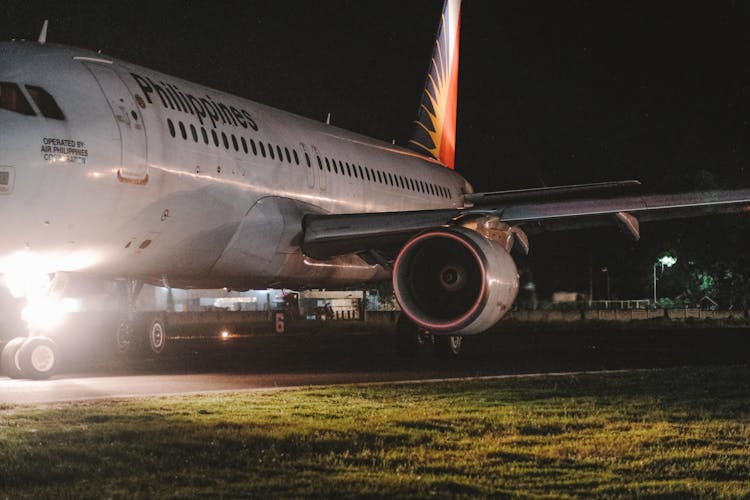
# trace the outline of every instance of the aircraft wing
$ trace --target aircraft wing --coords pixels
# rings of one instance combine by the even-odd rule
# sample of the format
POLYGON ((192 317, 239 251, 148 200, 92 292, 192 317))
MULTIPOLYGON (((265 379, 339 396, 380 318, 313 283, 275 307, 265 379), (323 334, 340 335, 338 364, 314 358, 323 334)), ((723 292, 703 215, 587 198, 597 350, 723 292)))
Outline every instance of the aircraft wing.
POLYGON ((639 238, 639 222, 646 222, 716 214, 750 212, 750 189, 708 191, 674 194, 621 195, 611 196, 611 188, 634 187, 633 180, 622 183, 602 184, 492 193, 479 193, 466 196, 472 205, 465 208, 407 212, 373 213, 330 215, 306 215, 304 221, 303 251, 311 257, 323 259, 348 253, 372 254, 386 258, 394 255, 409 239, 423 230, 453 224, 483 216, 496 216, 510 226, 517 226, 530 235, 548 232, 598 227, 620 223, 635 239, 639 238), (598 195, 592 194, 600 190, 605 191, 598 195), (576 198, 587 191, 589 195, 576 198))

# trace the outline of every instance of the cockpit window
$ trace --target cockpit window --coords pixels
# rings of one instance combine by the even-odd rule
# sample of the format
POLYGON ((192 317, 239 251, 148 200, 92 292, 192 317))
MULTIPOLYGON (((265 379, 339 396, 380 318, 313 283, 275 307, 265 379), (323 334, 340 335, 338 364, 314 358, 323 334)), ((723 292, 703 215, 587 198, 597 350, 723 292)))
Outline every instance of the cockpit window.
POLYGON ((52 96, 45 90, 39 86, 26 85, 26 89, 39 109, 45 117, 64 121, 65 117, 52 96))
POLYGON ((5 109, 26 115, 35 115, 35 113, 17 85, 15 83, 5 82, 0 82, 0 108, 5 109))

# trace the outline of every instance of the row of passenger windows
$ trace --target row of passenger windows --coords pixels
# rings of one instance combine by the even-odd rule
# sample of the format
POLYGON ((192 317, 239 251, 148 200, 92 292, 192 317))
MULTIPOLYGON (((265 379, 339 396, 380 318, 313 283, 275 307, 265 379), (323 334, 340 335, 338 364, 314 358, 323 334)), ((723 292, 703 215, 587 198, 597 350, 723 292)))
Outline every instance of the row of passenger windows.
MULTIPOLYGON (((192 140, 196 143, 202 142, 206 145, 212 144, 216 147, 223 147, 228 150, 232 150, 261 157, 297 165, 303 165, 302 158, 295 148, 283 147, 244 137, 217 131, 213 129, 207 131, 205 127, 197 127, 193 124, 186 125, 179 120, 176 125, 171 119, 166 119, 170 135, 175 138, 179 136, 184 140, 192 140)), ((323 156, 316 155, 315 159, 319 169, 334 173, 404 189, 445 198, 452 199, 452 195, 449 189, 443 186, 404 176, 365 167, 323 156)), ((314 167, 308 152, 303 152, 304 164, 309 168, 314 167)))
MULTIPOLYGON (((10 82, 0 82, 0 108, 26 115, 35 116, 36 114, 21 89, 17 84, 10 82)), ((60 109, 54 99, 47 91, 40 87, 31 85, 25 85, 26 91, 44 117, 60 120, 64 120, 65 116, 60 109)))

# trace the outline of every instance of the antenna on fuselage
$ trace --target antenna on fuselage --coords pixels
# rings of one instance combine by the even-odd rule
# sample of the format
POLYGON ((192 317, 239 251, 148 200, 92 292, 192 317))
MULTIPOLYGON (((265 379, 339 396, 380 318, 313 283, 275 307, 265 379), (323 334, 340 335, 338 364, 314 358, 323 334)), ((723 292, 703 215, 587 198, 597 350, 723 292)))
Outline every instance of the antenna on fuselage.
POLYGON ((327 117, 325 123, 328 125, 330 125, 331 121, 331 112, 328 112, 327 117))
POLYGON ((45 44, 46 43, 48 24, 48 20, 45 20, 42 28, 38 38, 38 42, 41 44, 45 44))

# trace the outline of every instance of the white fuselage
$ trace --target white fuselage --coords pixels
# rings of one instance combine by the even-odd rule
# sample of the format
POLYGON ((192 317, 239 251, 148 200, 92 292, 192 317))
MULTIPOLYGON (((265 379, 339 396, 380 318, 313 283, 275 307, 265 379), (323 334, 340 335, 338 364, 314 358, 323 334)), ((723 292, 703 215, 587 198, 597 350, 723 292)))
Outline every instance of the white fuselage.
POLYGON ((6 171, 7 186, 0 185, 0 209, 3 231, 0 240, 0 273, 11 272, 19 259, 33 258, 45 272, 79 271, 111 277, 131 277, 183 287, 335 286, 388 277, 388 271, 352 255, 316 262, 300 252, 301 220, 305 213, 368 213, 462 207, 464 194, 472 189, 460 175, 410 151, 88 51, 29 42, 0 43, 0 82, 16 83, 35 113, 27 114, 0 108, 0 175, 6 171), (45 118, 39 103, 30 97, 28 85, 44 88, 54 99, 66 118, 45 118))

